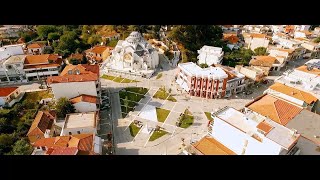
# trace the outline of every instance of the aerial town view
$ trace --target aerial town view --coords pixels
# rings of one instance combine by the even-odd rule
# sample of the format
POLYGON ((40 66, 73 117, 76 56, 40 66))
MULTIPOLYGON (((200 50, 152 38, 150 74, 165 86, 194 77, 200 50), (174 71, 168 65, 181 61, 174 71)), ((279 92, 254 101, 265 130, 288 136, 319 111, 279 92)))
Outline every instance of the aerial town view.
POLYGON ((0 25, 0 155, 320 155, 320 25, 315 25, 0 25))

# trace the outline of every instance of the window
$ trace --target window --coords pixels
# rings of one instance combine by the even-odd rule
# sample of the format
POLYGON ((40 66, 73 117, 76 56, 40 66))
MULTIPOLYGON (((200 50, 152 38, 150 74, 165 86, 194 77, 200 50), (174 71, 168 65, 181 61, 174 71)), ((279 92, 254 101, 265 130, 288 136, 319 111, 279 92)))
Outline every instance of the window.
POLYGON ((69 132, 69 135, 72 135, 72 132, 69 132))
POLYGON ((78 134, 80 134, 80 131, 77 131, 78 134))

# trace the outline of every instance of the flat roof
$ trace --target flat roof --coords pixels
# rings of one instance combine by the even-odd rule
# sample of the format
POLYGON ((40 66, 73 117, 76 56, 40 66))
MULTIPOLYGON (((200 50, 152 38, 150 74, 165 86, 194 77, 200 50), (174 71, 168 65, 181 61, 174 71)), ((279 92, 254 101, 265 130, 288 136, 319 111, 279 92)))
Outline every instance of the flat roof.
POLYGON ((192 75, 199 76, 210 76, 214 78, 220 79, 224 79, 228 77, 228 76, 224 70, 222 68, 218 67, 211 67, 205 68, 203 69, 194 63, 193 62, 190 62, 186 63, 182 63, 178 65, 180 68, 192 75))
POLYGON ((5 63, 23 63, 24 61, 24 57, 25 59, 26 55, 13 55, 11 56, 7 59, 5 63))
POLYGON ((64 129, 78 128, 83 127, 96 127, 96 112, 89 112, 87 113, 77 113, 67 114, 65 124, 64 129))
POLYGON ((319 144, 320 144, 320 120, 320 115, 304 109, 287 124, 286 127, 288 128, 297 130, 298 133, 307 138, 319 144), (317 136, 319 137, 319 138, 314 137, 317 136))
POLYGON ((255 112, 249 111, 244 114, 231 107, 225 107, 215 113, 216 117, 228 123, 236 128, 240 130, 259 141, 259 139, 267 138, 276 143, 287 149, 289 149, 293 143, 297 141, 300 135, 293 135, 293 131, 271 120, 266 118, 255 112), (264 134, 258 132, 260 122, 263 122, 269 126, 273 128, 264 134))

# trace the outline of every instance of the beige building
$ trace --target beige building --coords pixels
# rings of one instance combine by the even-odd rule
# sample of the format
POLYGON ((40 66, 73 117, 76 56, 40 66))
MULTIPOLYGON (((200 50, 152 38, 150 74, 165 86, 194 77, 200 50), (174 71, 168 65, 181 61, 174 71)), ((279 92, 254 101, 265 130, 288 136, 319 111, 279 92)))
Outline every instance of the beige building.
POLYGON ((79 134, 97 134, 97 125, 99 122, 99 113, 97 112, 89 112, 85 113, 77 113, 67 114, 66 117, 65 122, 62 129, 60 136, 72 135, 79 134))
POLYGON ((264 47, 267 48, 269 44, 269 40, 265 34, 252 33, 250 34, 245 33, 243 34, 245 42, 245 43, 248 49, 251 49, 253 52, 256 48, 260 47, 264 47))

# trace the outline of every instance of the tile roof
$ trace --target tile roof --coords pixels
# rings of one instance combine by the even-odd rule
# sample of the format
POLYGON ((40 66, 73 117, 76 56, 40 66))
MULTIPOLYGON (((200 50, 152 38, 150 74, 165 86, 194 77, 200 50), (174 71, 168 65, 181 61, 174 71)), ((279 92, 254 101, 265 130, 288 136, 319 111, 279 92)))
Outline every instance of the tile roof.
POLYGON ((299 112, 303 109, 299 107, 284 101, 276 98, 270 95, 265 95, 261 97, 260 97, 247 105, 248 108, 264 116, 268 117, 272 120, 282 125, 285 125, 299 113, 299 112))
POLYGON ((85 74, 94 74, 98 75, 99 73, 99 66, 97 65, 89 65, 83 64, 80 64, 76 65, 67 65, 60 74, 60 76, 70 75, 68 73, 71 69, 73 72, 73 74, 75 74, 75 70, 79 70, 80 71, 80 75, 85 74))
POLYGON ((52 68, 56 68, 60 66, 60 64, 42 64, 38 65, 29 65, 24 67, 24 69, 28 69, 39 68, 37 69, 42 68, 47 68, 51 67, 52 68))
POLYGON ((313 70, 308 70, 306 65, 302 65, 304 66, 301 66, 295 69, 297 70, 305 72, 310 74, 314 74, 319 76, 320 74, 320 70, 316 68, 311 69, 313 70))
POLYGON ((96 53, 98 54, 101 54, 108 48, 105 46, 96 46, 94 47, 87 52, 91 52, 96 53))
POLYGON ((38 112, 27 134, 27 136, 32 136, 40 134, 43 135, 47 129, 51 129, 52 125, 53 125, 54 117, 48 112, 44 113, 43 111, 38 111, 38 112))
POLYGON ((78 153, 78 149, 75 147, 52 147, 54 148, 49 148, 46 153, 48 155, 76 155, 78 153))
POLYGON ((78 96, 71 99, 70 100, 71 103, 73 104, 81 102, 87 102, 97 104, 98 101, 96 96, 87 95, 83 94, 83 95, 78 96))
POLYGON ((253 58, 251 59, 249 64, 255 66, 265 66, 270 67, 276 62, 276 58, 271 56, 253 56, 253 58))
POLYGON ((49 60, 51 60, 55 63, 61 62, 60 63, 61 65, 62 60, 60 59, 58 55, 48 54, 44 54, 42 55, 27 55, 25 58, 25 65, 40 64, 44 63, 48 64, 49 62, 49 60))
POLYGON ((43 43, 33 43, 31 44, 30 44, 26 47, 29 48, 40 48, 46 45, 42 44, 43 43))
POLYGON ((251 32, 250 37, 255 38, 264 38, 267 36, 265 34, 253 33, 252 34, 251 32))
POLYGON ((278 48, 275 50, 287 52, 290 54, 294 52, 294 49, 286 49, 282 48, 278 48))
POLYGON ((229 42, 233 44, 236 44, 239 40, 240 39, 236 36, 238 35, 232 34, 223 34, 223 39, 228 41, 229 42))
POLYGON ((56 147, 72 147, 76 148, 80 151, 91 151, 93 148, 93 134, 76 134, 78 135, 65 136, 61 136, 49 138, 45 138, 37 140, 33 145, 35 147, 45 147, 49 148, 56 147))
POLYGON ((0 97, 5 97, 9 95, 17 89, 19 88, 17 87, 0 87, 0 97))
POLYGON ((265 121, 260 122, 257 126, 257 128, 264 132, 265 135, 269 133, 272 129, 273 127, 265 121))
POLYGON ((80 61, 82 61, 82 60, 84 56, 83 54, 77 53, 75 54, 71 54, 67 59, 71 60, 72 59, 76 59, 80 61))
POLYGON ((236 153, 235 153, 225 146, 219 142, 215 139, 211 137, 206 136, 199 141, 192 145, 195 148, 199 151, 204 155, 236 155, 236 153))
POLYGON ((302 91, 298 89, 279 83, 276 82, 271 86, 269 88, 276 91, 287 95, 303 101, 307 103, 308 104, 310 104, 317 101, 317 97, 316 97, 311 94, 307 92, 302 91))

